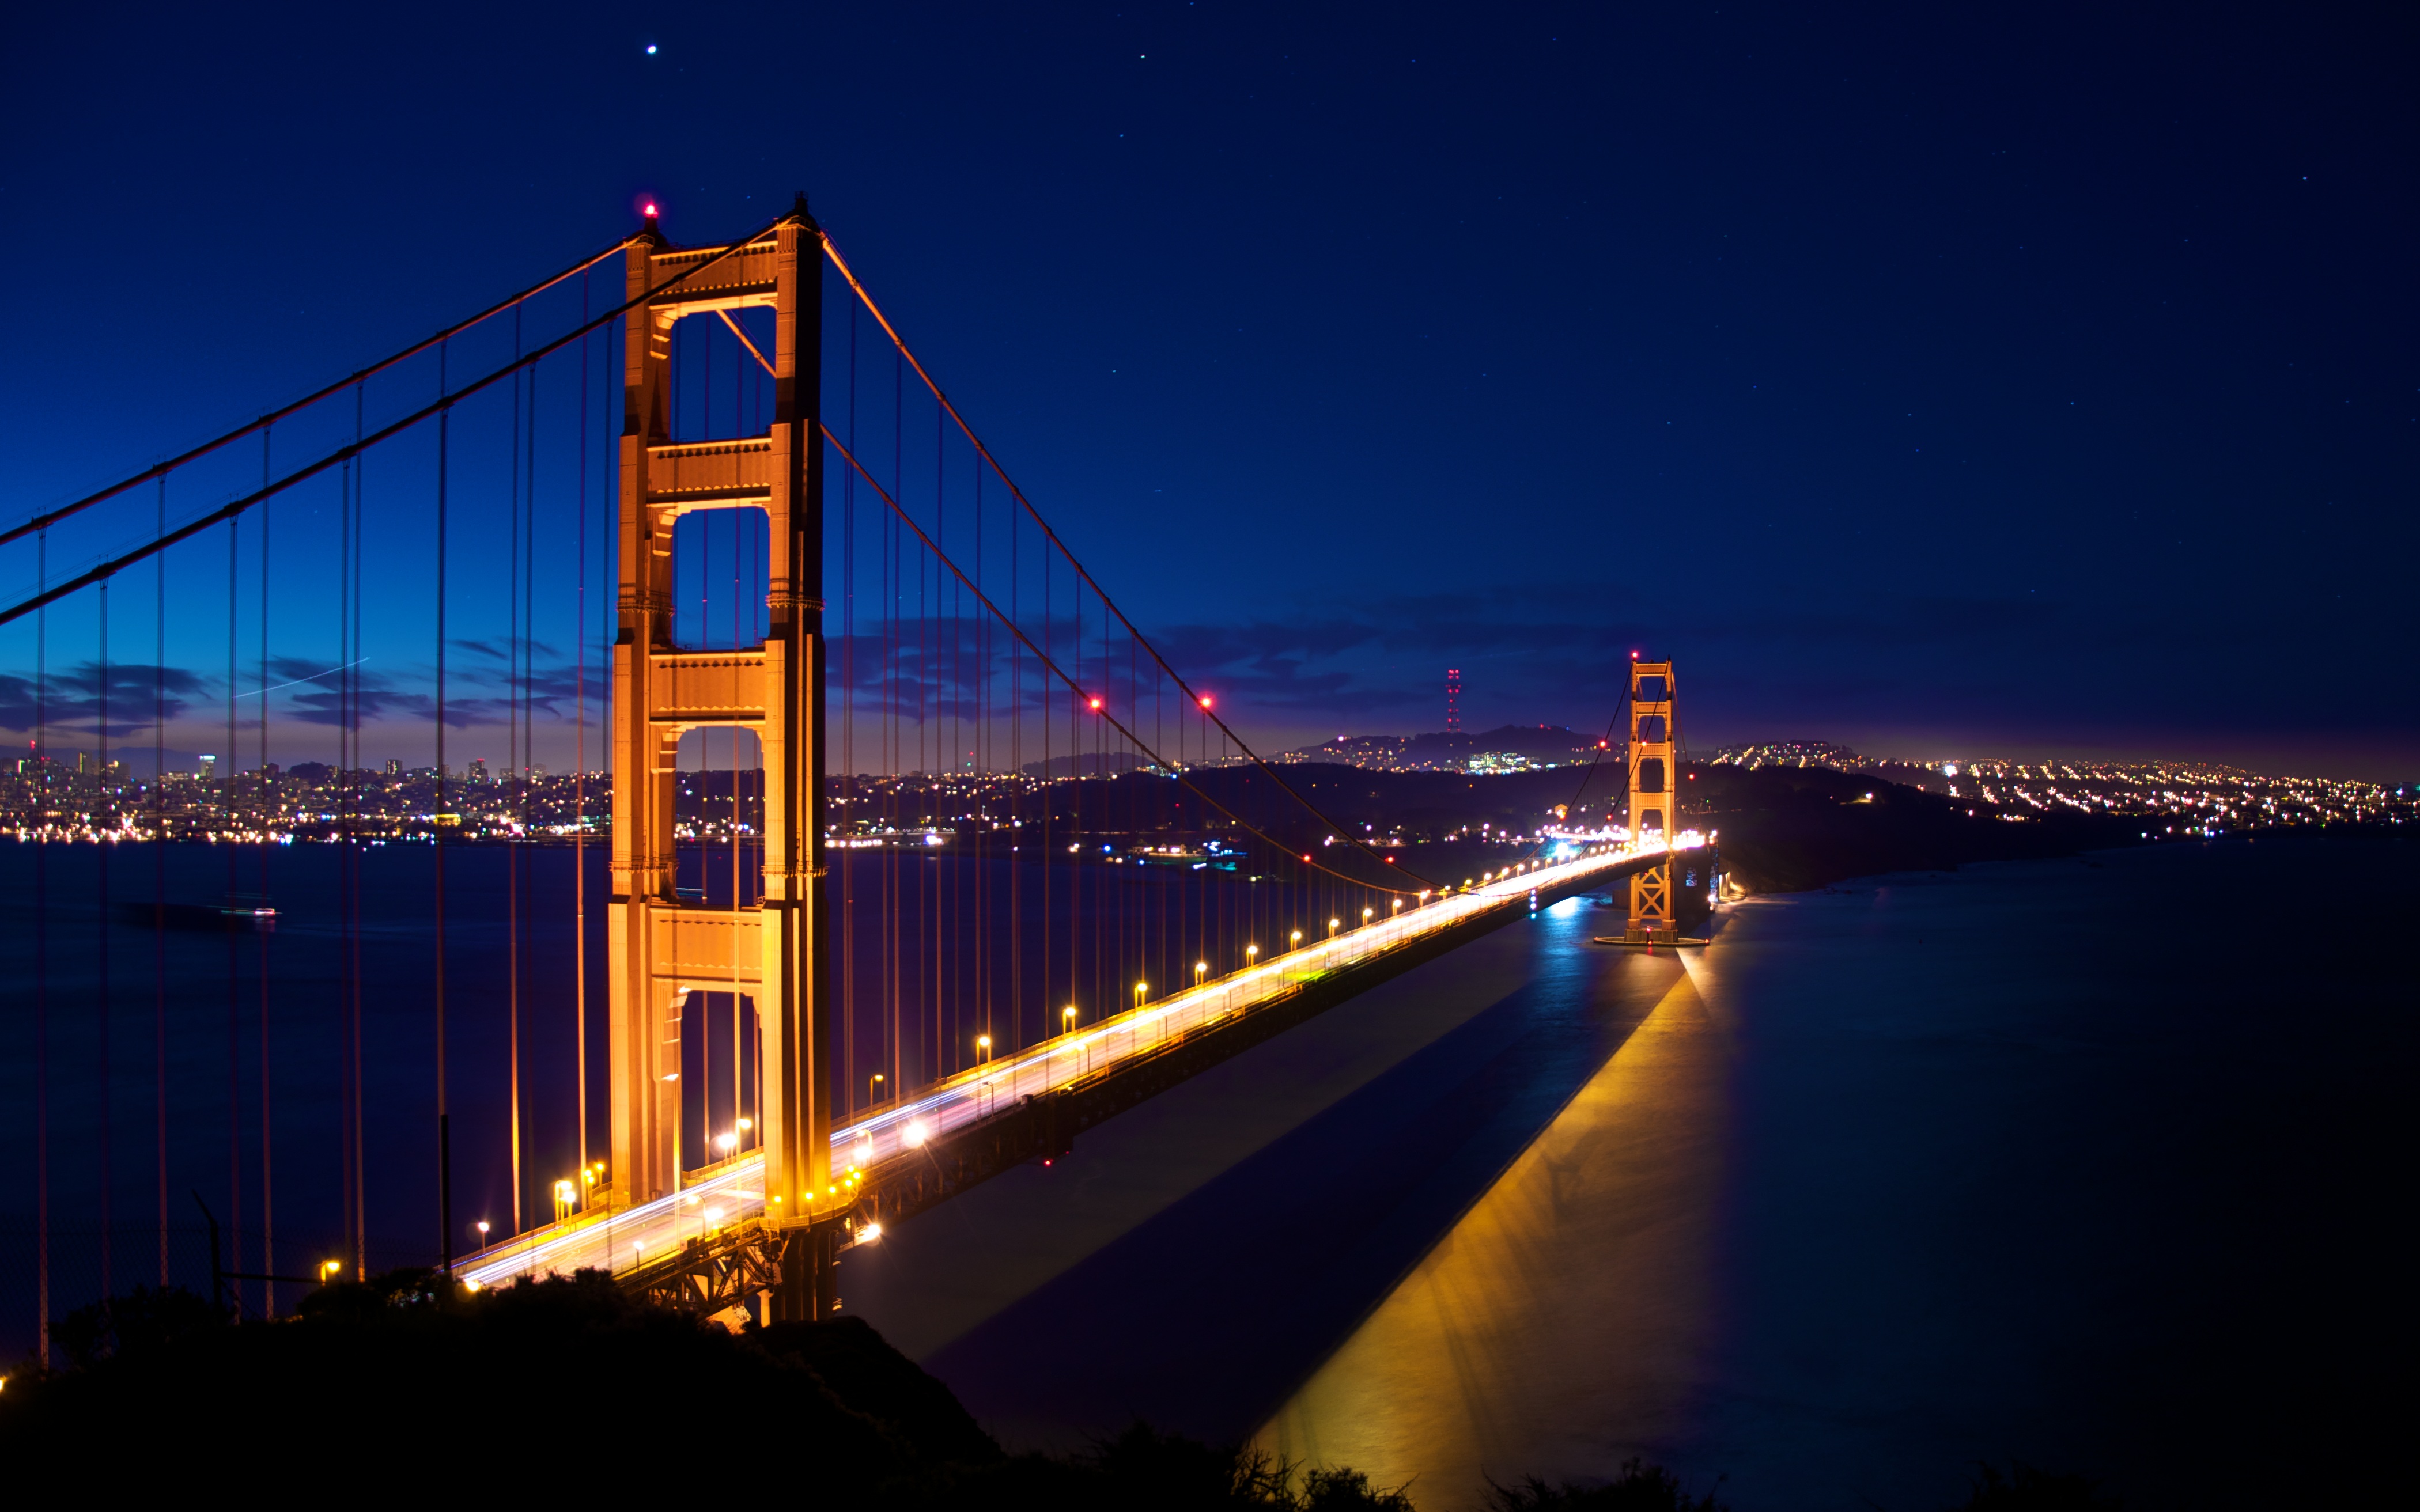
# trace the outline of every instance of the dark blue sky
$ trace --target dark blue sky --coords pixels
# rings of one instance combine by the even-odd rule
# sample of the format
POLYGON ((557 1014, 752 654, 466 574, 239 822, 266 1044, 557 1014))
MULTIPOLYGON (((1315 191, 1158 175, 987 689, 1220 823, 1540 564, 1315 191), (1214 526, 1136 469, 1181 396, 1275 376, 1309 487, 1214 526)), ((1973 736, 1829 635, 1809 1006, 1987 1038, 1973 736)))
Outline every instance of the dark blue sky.
POLYGON ((1466 719, 1603 723, 1630 648, 1680 657, 1692 743, 1815 734, 1893 754, 2180 754, 2385 779, 2420 775, 2420 688, 2411 609, 2420 424, 2411 11, 2067 8, 1817 9, 1762 5, 1315 8, 1180 3, 1087 7, 41 8, 18 19, 0 67, 0 186, 11 214, 4 514, 13 521, 323 383, 626 233, 640 196, 660 197, 675 239, 704 242, 760 224, 799 187, 1029 491, 1167 647, 1271 741, 1438 725, 1442 669, 1464 669, 1466 719))

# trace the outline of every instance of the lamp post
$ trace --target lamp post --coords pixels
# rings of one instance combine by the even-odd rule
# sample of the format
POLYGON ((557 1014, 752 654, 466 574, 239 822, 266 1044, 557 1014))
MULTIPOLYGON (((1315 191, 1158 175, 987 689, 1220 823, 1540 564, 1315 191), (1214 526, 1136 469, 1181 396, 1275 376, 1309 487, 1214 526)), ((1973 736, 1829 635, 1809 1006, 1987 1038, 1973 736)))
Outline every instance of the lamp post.
POLYGON ((475 1223, 474 1227, 480 1237, 480 1246, 483 1250, 487 1244, 490 1227, 489 1221, 481 1220, 475 1223))
POLYGON ((1362 911, 1363 926, 1367 926, 1373 918, 1374 911, 1373 907, 1366 906, 1362 911))
POLYGON ((876 1090, 881 1084, 886 1080, 882 1073, 873 1073, 869 1078, 868 1103, 872 1104, 877 1101, 876 1090))
POLYGON ((992 1041, 990 1035, 979 1035, 976 1040, 979 1065, 987 1063, 991 1053, 992 1041))
POLYGON ((1073 1003, 1063 1009, 1063 1033, 1072 1033, 1078 1015, 1078 1009, 1073 1003))
POLYGON ((1259 950, 1257 944, 1248 945, 1246 951, 1248 969, 1256 964, 1256 961, 1259 950))
POLYGON ((319 1284, 323 1287, 328 1284, 331 1276, 341 1272, 343 1268, 343 1262, 339 1260, 327 1260, 320 1263, 318 1270, 319 1284))
POLYGON ((1302 936, 1302 932, 1298 929, 1291 932, 1291 949, 1298 949, 1302 936))
POLYGON ((1328 922, 1329 933, 1329 938, 1332 939, 1341 926, 1341 920, 1335 918, 1331 918, 1328 922))
POLYGON ((1135 985, 1135 994, 1136 1007, 1138 1011, 1143 1006, 1148 983, 1139 980, 1135 985))
POLYGON ((1198 961, 1195 967, 1197 989, 1201 986, 1206 976, 1206 962, 1198 961))

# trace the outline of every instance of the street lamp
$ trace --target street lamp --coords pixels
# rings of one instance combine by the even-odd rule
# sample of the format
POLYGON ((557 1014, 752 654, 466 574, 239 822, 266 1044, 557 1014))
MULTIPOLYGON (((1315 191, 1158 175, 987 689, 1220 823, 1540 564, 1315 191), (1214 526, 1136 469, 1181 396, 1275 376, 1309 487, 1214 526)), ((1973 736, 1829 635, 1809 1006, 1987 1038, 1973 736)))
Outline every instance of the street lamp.
POLYGON ((732 1154, 737 1143, 737 1136, 736 1133, 726 1133, 717 1137, 716 1143, 727 1158, 732 1154))
POLYGON ((1247 947, 1248 969, 1255 964, 1259 948, 1256 943, 1247 947))
POLYGON ((1332 917, 1328 922, 1331 939, 1341 926, 1341 920, 1332 917))
POLYGON ((1404 904, 1401 897, 1397 897, 1392 900, 1390 911, 1390 915, 1399 913, 1404 904))
POLYGON ((1291 936, 1291 948, 1298 949, 1302 936, 1302 932, 1298 929, 1292 932, 1291 936))
POLYGON ((990 1035, 979 1035, 976 1040, 976 1045, 978 1052, 978 1064, 985 1063, 989 1058, 992 1043, 990 1035))
POLYGON ((1072 1032, 1076 1023, 1078 1009, 1071 1003, 1063 1010, 1063 1033, 1072 1032))
POLYGON ((343 1262, 339 1260, 327 1260, 320 1263, 318 1270, 319 1282, 322 1287, 328 1284, 331 1275, 342 1272, 343 1262))
POLYGON ((483 1250, 486 1246, 490 1229, 490 1224, 485 1220, 479 1220, 474 1226, 480 1237, 480 1245, 483 1250))
POLYGON ((1200 987, 1206 975, 1206 962, 1198 961, 1195 967, 1197 988, 1200 987))
POLYGON ((1373 915, 1373 908, 1366 906, 1362 911, 1363 922, 1365 926, 1369 923, 1373 915))
POLYGON ((881 1073, 873 1073, 869 1079, 868 1102, 870 1105, 876 1101, 876 1088, 886 1080, 881 1073))
POLYGON ((1138 981, 1135 986, 1136 1006, 1139 1011, 1142 1007, 1147 988, 1147 982, 1138 981))

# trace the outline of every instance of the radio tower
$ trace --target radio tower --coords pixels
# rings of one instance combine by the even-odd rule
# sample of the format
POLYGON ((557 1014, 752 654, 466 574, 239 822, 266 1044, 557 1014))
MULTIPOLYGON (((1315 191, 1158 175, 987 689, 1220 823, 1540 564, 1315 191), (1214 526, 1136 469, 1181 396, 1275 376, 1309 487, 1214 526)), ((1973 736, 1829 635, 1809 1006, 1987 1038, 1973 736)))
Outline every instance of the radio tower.
POLYGON ((1445 694, 1446 700, 1445 731, 1449 733, 1458 733, 1461 728, 1459 716, 1458 702, 1461 686, 1461 673, 1457 669, 1448 669, 1446 675, 1445 694))

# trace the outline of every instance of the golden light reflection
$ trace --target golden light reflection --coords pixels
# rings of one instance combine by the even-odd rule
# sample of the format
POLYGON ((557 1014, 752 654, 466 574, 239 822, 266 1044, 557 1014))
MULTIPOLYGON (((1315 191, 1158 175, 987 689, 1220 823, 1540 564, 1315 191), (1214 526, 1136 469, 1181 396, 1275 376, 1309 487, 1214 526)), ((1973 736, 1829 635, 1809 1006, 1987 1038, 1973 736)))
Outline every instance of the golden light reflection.
POLYGON ((1619 1467, 1624 1424, 1644 1434, 1672 1414, 1714 1325, 1706 1277, 1727 1128, 1725 1077, 1730 1036, 1709 1011, 1692 972, 1678 976, 1626 1042, 1457 1224, 1254 1436, 1258 1446, 1308 1463, 1350 1465, 1381 1485, 1418 1484, 1441 1505, 1480 1504, 1486 1474, 1606 1475, 1619 1467))

